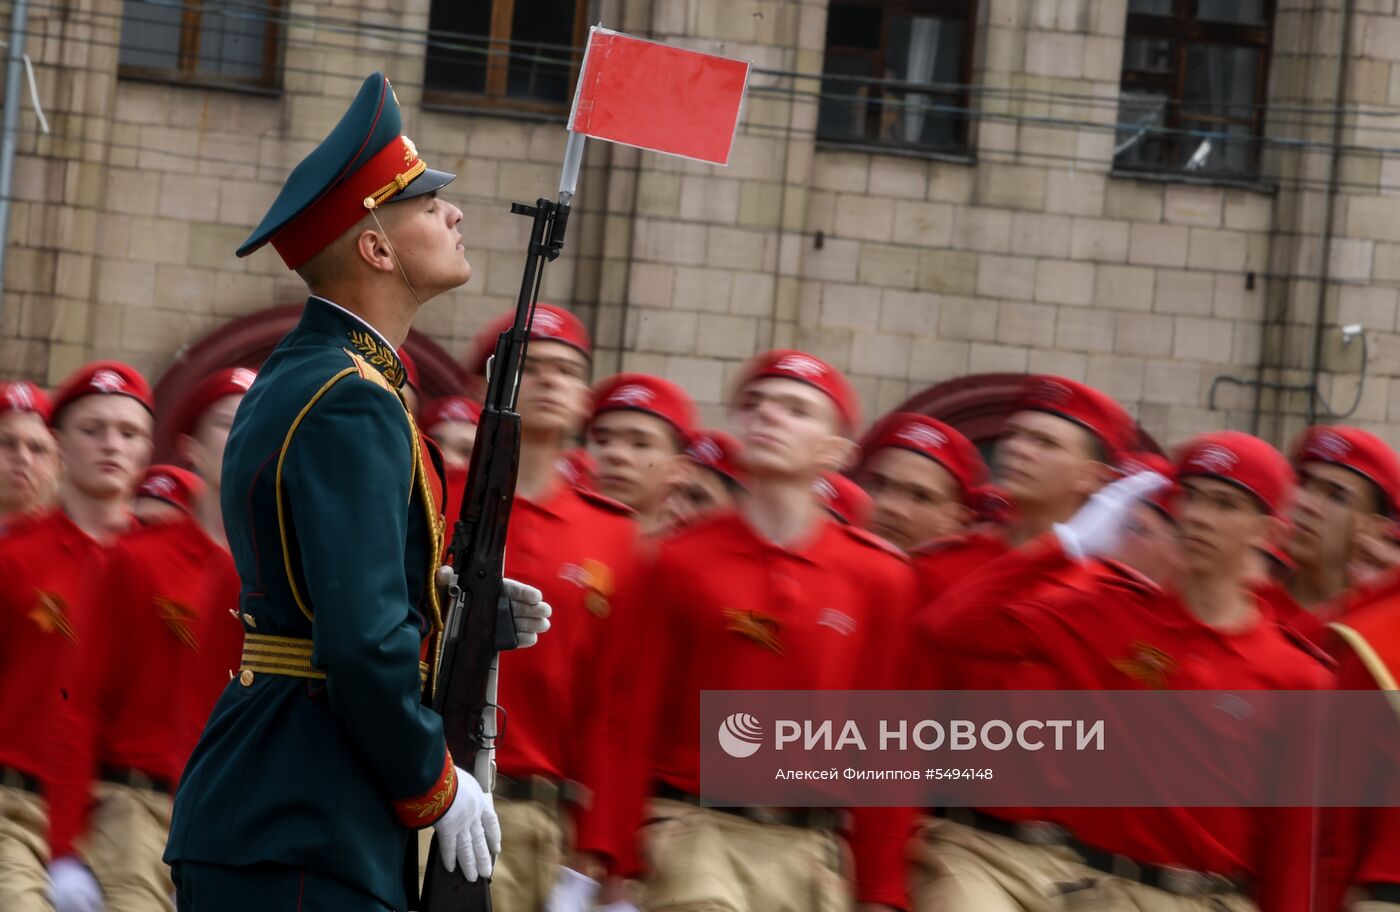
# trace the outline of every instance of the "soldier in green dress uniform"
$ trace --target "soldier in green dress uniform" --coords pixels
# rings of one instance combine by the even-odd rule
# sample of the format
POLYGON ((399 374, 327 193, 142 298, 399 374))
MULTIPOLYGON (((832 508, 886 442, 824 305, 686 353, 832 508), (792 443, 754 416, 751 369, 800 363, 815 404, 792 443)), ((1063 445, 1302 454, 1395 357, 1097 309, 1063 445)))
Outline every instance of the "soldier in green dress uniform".
MULTIPOLYGON (((222 497, 228 540, 241 580, 240 607, 246 641, 241 669, 220 698, 181 780, 167 848, 181 912, 353 912, 406 909, 405 851, 414 830, 434 824, 446 867, 461 865, 469 878, 489 874, 500 836, 489 796, 455 764, 445 745, 441 720, 421 699, 432 682, 442 618, 436 578, 442 550, 441 465, 403 404, 404 369, 397 353, 422 302, 467 282, 471 272, 461 241, 461 211, 436 195, 454 176, 427 168, 402 130, 397 100, 383 74, 369 76, 336 128, 294 170, 262 222, 237 254, 243 257, 269 242, 312 290, 301 321, 268 358, 237 412, 225 455, 222 497)), ((549 610, 535 590, 506 581, 525 646, 547 627, 549 610)))

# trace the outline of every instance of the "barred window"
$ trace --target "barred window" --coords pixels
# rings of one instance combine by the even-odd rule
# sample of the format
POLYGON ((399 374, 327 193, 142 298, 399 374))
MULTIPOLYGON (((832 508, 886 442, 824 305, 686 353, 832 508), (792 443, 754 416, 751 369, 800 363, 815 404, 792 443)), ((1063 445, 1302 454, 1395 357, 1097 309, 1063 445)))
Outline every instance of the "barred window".
POLYGON ((226 0, 123 0, 123 17, 119 58, 120 76, 200 85, 275 90, 281 85, 282 0, 246 0, 237 3, 226 0))
POLYGON ((432 105, 497 108, 548 114, 567 114, 586 38, 587 0, 432 0, 429 23, 429 43, 425 66, 425 103, 432 105))
POLYGON ((1114 165, 1121 170, 1175 171, 1205 175, 1249 178, 1257 174, 1264 119, 1266 82, 1272 15, 1272 0, 1129 0, 1114 165))
POLYGON ((856 144, 958 151, 967 147, 969 94, 966 89, 970 76, 975 4, 969 0, 832 0, 828 13, 825 59, 817 135, 823 140, 856 144))

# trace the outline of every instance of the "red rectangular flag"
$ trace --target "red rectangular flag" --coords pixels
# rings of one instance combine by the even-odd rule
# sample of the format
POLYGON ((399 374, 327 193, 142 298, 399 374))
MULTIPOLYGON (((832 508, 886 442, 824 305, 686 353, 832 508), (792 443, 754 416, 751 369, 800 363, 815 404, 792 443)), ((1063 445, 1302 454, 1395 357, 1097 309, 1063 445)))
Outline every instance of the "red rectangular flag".
POLYGON ((722 165, 727 165, 750 65, 745 61, 712 55, 629 36, 604 28, 592 27, 567 128, 591 137, 722 165))

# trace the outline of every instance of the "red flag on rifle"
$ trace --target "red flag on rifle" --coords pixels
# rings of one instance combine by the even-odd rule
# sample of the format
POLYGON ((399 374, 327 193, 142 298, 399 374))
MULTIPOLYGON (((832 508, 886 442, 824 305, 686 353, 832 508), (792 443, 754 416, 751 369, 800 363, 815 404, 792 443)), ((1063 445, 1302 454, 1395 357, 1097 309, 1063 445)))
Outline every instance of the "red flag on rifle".
POLYGON ((591 28, 568 129, 591 137, 722 165, 727 164, 737 124, 749 67, 747 62, 639 39, 599 27, 591 28))

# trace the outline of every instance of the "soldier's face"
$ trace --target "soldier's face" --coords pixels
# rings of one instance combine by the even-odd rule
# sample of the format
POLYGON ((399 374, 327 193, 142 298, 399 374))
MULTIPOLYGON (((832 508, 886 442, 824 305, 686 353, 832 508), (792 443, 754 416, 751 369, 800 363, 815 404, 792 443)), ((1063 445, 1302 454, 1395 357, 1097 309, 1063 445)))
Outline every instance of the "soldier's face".
POLYGON ((242 400, 242 394, 222 397, 208 407, 195 425, 194 434, 184 438, 182 442, 185 456, 191 467, 205 482, 211 492, 218 491, 220 484, 223 458, 230 430, 238 407, 242 400))
POLYGON ((1124 564, 1136 570, 1164 588, 1179 589, 1183 563, 1181 542, 1177 526, 1153 506, 1143 503, 1136 506, 1124 530, 1123 538, 1112 556, 1124 564))
POLYGON ((434 193, 392 204, 385 208, 392 220, 385 219, 385 228, 408 278, 421 299, 425 300, 465 284, 471 278, 472 268, 465 255, 464 241, 460 228, 463 217, 461 210, 434 193))
POLYGON ((730 507, 735 503, 733 493, 718 473, 682 456, 673 462, 661 511, 661 522, 668 527, 681 526, 713 511, 730 507))
POLYGON ((1093 493, 1102 483, 1102 464, 1095 455, 1092 436, 1082 427, 1066 419, 1040 411, 1022 411, 1014 414, 1007 419, 996 447, 994 463, 997 482, 1019 508, 1034 507, 1040 511, 1064 513, 1066 520, 1082 501, 1093 493))
POLYGON ((60 469, 57 444, 42 418, 34 413, 10 413, 0 416, 0 516, 41 509, 51 501, 56 490, 60 469))
POLYGON ((1182 480, 1182 492, 1177 501, 1183 565, 1186 572, 1196 578, 1241 574, 1249 566, 1252 556, 1270 544, 1270 537, 1278 525, 1251 494, 1232 484, 1213 478, 1190 477, 1182 480))
POLYGON ((1330 565, 1343 566, 1350 558, 1364 518, 1380 509, 1378 494, 1370 482, 1358 474, 1340 466, 1309 461, 1299 468, 1299 485, 1293 513, 1294 526, 1289 546, 1290 555, 1302 570, 1309 570, 1330 565))
POLYGON ((151 456, 153 419, 143 405, 125 395, 89 395, 78 400, 64 409, 56 435, 65 470, 64 481, 82 495, 96 499, 108 499, 130 495, 139 483, 151 456))
POLYGON ((740 392, 732 417, 742 445, 740 459, 745 470, 753 478, 800 478, 813 480, 823 471, 840 471, 851 454, 852 445, 839 434, 839 420, 835 404, 825 394, 808 384, 791 379, 770 377, 752 381, 740 392))
POLYGON ((588 428, 587 449, 597 465, 596 477, 599 490, 604 494, 644 514, 651 513, 664 497, 667 478, 680 448, 676 432, 667 422, 653 415, 630 409, 618 409, 605 412, 594 419, 588 428))
POLYGON ((453 468, 468 468, 474 447, 477 425, 462 421, 440 421, 426 432, 437 443, 447 466, 453 468))
POLYGON ((873 501, 873 513, 868 529, 900 548, 907 550, 928 539, 961 533, 972 514, 963 504, 961 489, 951 473, 930 458, 900 447, 886 447, 872 454, 863 467, 859 481, 873 501))
POLYGON ((584 355, 572 346, 553 341, 530 341, 523 366, 518 405, 522 421, 522 429, 526 434, 559 435, 567 438, 580 428, 591 404, 591 391, 588 383, 589 363, 584 355))

